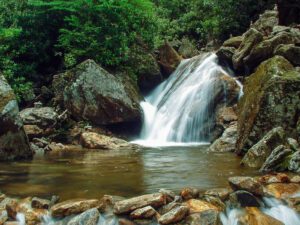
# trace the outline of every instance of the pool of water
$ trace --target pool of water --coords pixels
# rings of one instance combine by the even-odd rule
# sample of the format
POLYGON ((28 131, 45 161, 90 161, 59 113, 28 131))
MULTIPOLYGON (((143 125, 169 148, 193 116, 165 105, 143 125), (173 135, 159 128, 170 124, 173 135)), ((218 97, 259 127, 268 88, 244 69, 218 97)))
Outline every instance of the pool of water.
POLYGON ((112 151, 85 151, 51 152, 45 155, 36 155, 32 161, 15 162, 7 163, 0 163, 0 190, 8 195, 22 197, 32 196, 47 197, 54 195, 58 195, 63 199, 67 199, 80 197, 91 198, 99 198, 105 194, 118 195, 126 197, 154 192, 161 188, 166 188, 174 190, 178 190, 184 187, 194 187, 204 190, 209 188, 222 187, 227 186, 227 177, 238 175, 255 175, 255 171, 240 167, 240 159, 232 153, 210 153, 206 152, 207 146, 189 147, 185 147, 175 146, 177 147, 147 148, 137 151, 132 150, 112 151))

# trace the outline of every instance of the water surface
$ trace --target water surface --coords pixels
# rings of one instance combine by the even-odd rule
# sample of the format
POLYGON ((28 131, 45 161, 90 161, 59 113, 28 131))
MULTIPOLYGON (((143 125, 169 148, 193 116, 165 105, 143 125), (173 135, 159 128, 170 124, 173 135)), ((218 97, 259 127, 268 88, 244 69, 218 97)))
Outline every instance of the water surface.
POLYGON ((206 153, 207 146, 189 147, 177 147, 150 148, 137 151, 130 150, 114 151, 89 151, 51 152, 46 155, 36 155, 32 161, 5 163, 0 163, 0 190, 8 195, 17 196, 33 196, 48 197, 52 195, 59 195, 62 199, 66 199, 80 197, 99 198, 105 194, 119 195, 127 197, 154 192, 161 188, 166 188, 174 190, 189 186, 204 189, 227 186, 227 177, 238 175, 255 175, 254 171, 239 166, 240 159, 232 153, 206 153))

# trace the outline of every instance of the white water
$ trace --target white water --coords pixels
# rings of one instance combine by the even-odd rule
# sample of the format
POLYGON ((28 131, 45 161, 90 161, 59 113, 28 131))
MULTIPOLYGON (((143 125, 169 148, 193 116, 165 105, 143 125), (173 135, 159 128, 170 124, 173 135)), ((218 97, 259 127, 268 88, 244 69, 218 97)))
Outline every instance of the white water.
MULTIPOLYGON (((222 67, 217 64, 217 56, 214 54, 204 54, 187 60, 183 60, 174 73, 164 82, 157 87, 141 104, 144 114, 144 121, 141 136, 141 140, 135 141, 135 143, 150 146, 191 145, 208 144, 211 134, 214 129, 214 111, 216 103, 226 103, 226 89, 224 86, 222 95, 223 99, 220 99, 219 93, 215 90, 220 83, 219 77, 225 74, 229 76, 222 67)), ((242 88, 241 84, 237 82, 241 90, 242 88)))

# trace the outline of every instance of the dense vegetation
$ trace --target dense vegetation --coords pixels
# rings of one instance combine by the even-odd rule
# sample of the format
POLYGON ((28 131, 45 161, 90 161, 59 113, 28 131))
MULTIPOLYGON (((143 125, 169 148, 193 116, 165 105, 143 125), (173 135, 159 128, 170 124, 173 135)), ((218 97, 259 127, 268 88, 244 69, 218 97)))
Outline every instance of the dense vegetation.
POLYGON ((8 0, 0 2, 0 71, 4 74, 15 91, 20 101, 29 100, 33 95, 34 87, 50 84, 53 75, 59 71, 72 66, 88 58, 92 58, 105 67, 117 69, 125 65, 136 65, 129 61, 138 57, 132 57, 138 53, 135 46, 139 45, 148 51, 152 51, 165 40, 181 40, 184 36, 195 41, 198 47, 204 46, 208 41, 217 40, 221 41, 231 35, 237 35, 243 32, 248 26, 251 20, 253 20, 265 9, 272 6, 273 0, 247 0, 241 1, 229 0, 101 0, 8 0))

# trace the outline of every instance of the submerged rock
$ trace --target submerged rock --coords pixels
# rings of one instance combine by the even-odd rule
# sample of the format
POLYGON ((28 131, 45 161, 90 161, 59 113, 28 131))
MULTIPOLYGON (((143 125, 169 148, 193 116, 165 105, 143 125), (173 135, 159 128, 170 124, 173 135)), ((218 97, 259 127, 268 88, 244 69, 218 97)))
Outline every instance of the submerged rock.
POLYGON ((14 160, 18 159, 31 158, 33 154, 29 144, 27 136, 25 133, 22 120, 19 115, 19 110, 15 95, 13 91, 2 74, 0 72, 0 128, 0 160, 14 160))
POLYGON ((244 95, 238 103, 238 128, 237 153, 241 154, 244 150, 245 152, 266 135, 266 133, 275 127, 282 126, 285 131, 292 137, 296 136, 296 121, 298 110, 296 106, 300 105, 300 75, 287 60, 280 56, 276 56, 264 62, 257 68, 256 72, 247 79, 244 86, 244 95))

